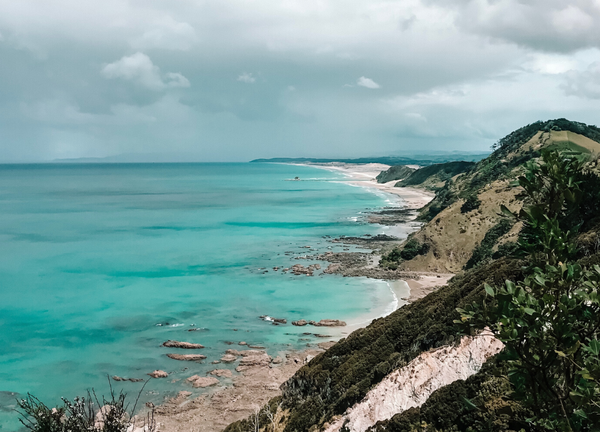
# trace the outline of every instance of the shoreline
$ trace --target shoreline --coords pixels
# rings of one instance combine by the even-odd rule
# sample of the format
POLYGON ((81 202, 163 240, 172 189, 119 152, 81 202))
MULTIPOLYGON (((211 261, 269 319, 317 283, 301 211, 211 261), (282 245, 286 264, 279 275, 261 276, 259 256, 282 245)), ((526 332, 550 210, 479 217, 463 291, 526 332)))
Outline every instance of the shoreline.
MULTIPOLYGON (((342 275, 346 276, 362 276, 386 282, 393 298, 392 302, 382 310, 353 318, 345 327, 324 327, 330 336, 320 343, 307 343, 307 348, 302 350, 287 350, 278 352, 278 360, 271 359, 265 350, 247 350, 257 352, 263 360, 241 368, 239 375, 231 376, 218 383, 219 387, 208 387, 212 390, 191 398, 192 392, 180 391, 177 396, 166 401, 156 407, 155 418, 158 427, 156 432, 186 432, 193 425, 195 430, 205 432, 219 431, 232 422, 249 417, 272 398, 280 394, 279 386, 293 375, 306 363, 315 356, 334 345, 340 339, 361 328, 368 326, 373 320, 387 316, 403 306, 425 296, 439 287, 445 285, 452 275, 428 273, 415 274, 412 279, 390 278, 384 279, 367 275, 342 275)), ((301 166, 310 166, 344 174, 349 179, 338 181, 376 193, 385 193, 389 198, 390 204, 402 207, 407 210, 416 210, 424 206, 433 198, 434 194, 411 188, 394 188, 395 181, 380 185, 373 179, 382 171, 390 167, 382 164, 357 165, 336 163, 334 164, 290 164, 301 166)), ((406 233, 416 227, 408 225, 417 216, 386 226, 386 233, 399 238, 394 243, 404 240, 406 233)), ((363 246, 368 249, 374 248, 373 243, 369 242, 363 246)), ((323 256, 313 256, 306 259, 324 259, 323 256)), ((367 266, 377 267, 376 262, 367 266)), ((219 369, 219 365, 215 363, 215 369, 219 369)), ((293 327, 298 330, 305 327, 293 327)), ((343 237, 338 242, 345 242, 343 237)), ((343 253, 349 256, 353 253, 343 253)), ((235 347, 242 349, 249 347, 235 347)))

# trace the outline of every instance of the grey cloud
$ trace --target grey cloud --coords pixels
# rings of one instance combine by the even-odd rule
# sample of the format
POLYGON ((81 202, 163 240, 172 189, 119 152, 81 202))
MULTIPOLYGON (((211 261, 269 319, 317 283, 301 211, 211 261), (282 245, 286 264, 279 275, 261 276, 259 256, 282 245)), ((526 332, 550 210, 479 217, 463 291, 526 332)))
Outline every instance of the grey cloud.
POLYGON ((536 49, 547 51, 568 52, 590 47, 600 47, 600 34, 597 30, 600 25, 600 4, 594 0, 575 0, 567 2, 563 0, 531 0, 527 1, 517 0, 456 0, 452 1, 438 0, 427 0, 427 3, 452 10, 455 15, 455 21, 460 28, 478 34, 536 49))
POLYGON ((566 80, 562 87, 567 94, 590 99, 600 99, 600 62, 595 62, 589 66, 585 71, 569 71, 565 73, 565 78, 566 80))
MULTIPOLYGON (((182 2, 95 0, 83 3, 76 0, 26 0, 0 4, 0 59, 0 160, 50 160, 57 157, 102 157, 121 153, 192 154, 187 160, 239 160, 276 156, 359 156, 428 149, 487 149, 497 138, 522 124, 549 117, 567 117, 592 123, 595 101, 586 97, 594 91, 584 86, 585 75, 563 75, 570 68, 585 73, 587 65, 600 59, 600 53, 592 49, 581 62, 563 48, 582 35, 581 30, 563 25, 564 38, 555 35, 556 29, 530 28, 539 44, 522 42, 525 22, 532 19, 527 5, 542 7, 538 0, 520 6, 511 0, 481 5, 517 5, 517 15, 509 15, 501 9, 478 10, 471 1, 455 2, 450 10, 447 2, 414 0, 404 2, 344 0, 292 0, 288 2, 225 0, 214 2, 187 0, 182 2), (566 53, 552 58, 542 56, 532 64, 532 45, 566 53), (484 29, 485 19, 494 21, 484 29), (358 88, 359 81, 371 88, 358 88)), ((537 18, 542 28, 552 17, 550 12, 537 18)), ((549 10, 560 10, 558 1, 548 0, 549 10)), ((583 8, 584 2, 575 1, 570 4, 583 8)))

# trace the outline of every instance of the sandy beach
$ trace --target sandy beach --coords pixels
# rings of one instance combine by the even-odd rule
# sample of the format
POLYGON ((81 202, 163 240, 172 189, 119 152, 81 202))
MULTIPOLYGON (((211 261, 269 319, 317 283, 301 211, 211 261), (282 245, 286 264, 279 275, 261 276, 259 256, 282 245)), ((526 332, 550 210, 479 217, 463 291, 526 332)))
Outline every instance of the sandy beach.
MULTIPOLYGON (((256 350, 248 357, 243 357, 244 347, 239 351, 240 365, 245 364, 244 360, 250 358, 256 361, 246 361, 249 366, 235 368, 240 373, 223 377, 213 386, 207 388, 207 392, 194 398, 190 392, 181 391, 178 396, 155 408, 155 417, 158 432, 214 432, 223 430, 227 425, 235 421, 249 417, 268 401, 280 394, 279 386, 312 358, 332 346, 339 339, 362 327, 366 327, 374 319, 380 316, 363 316, 343 327, 329 327, 326 332, 331 336, 318 344, 308 344, 307 350, 283 352, 275 359, 268 356, 266 351, 256 350)), ((395 181, 384 184, 377 183, 375 178, 380 172, 388 169, 389 165, 377 164, 358 165, 342 163, 310 164, 311 166, 342 173, 348 178, 344 182, 356 186, 375 189, 389 194, 397 199, 398 205, 410 209, 418 209, 424 206, 433 198, 434 194, 426 191, 410 188, 394 188, 395 181)), ((452 274, 419 273, 412 275, 415 279, 399 280, 388 280, 388 284, 396 300, 385 312, 386 315, 408 303, 418 300, 442 286, 446 285, 452 274)), ((219 365, 215 365, 215 369, 219 371, 219 365)))
POLYGON ((392 181, 385 183, 377 183, 376 178, 381 172, 390 169, 389 165, 375 163, 365 164, 333 163, 327 163, 322 164, 314 163, 305 165, 343 173, 349 178, 345 182, 352 185, 368 188, 373 188, 400 197, 403 205, 410 209, 419 209, 426 205, 434 198, 435 194, 431 192, 420 189, 405 187, 393 187, 398 181, 392 181))

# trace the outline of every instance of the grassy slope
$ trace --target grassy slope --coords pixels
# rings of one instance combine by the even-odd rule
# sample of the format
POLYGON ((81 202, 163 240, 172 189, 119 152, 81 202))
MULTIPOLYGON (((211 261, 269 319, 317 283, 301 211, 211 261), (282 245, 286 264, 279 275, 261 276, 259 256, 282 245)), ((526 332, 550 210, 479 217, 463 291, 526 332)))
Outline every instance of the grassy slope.
MULTIPOLYGON (((520 205, 516 197, 520 189, 509 187, 510 182, 518 176, 523 163, 533 157, 537 157, 541 148, 564 149, 586 153, 600 153, 600 144, 589 137, 600 140, 600 130, 577 123, 558 121, 539 122, 516 131, 504 139, 504 145, 465 174, 456 176, 437 192, 436 198, 421 212, 421 219, 428 222, 412 237, 420 243, 426 243, 430 245, 428 253, 400 263, 399 268, 403 270, 422 271, 457 272, 463 269, 471 257, 476 247, 481 244, 487 232, 500 221, 499 211, 502 203, 512 210, 517 209, 520 205), (468 195, 476 196, 481 203, 477 209, 467 212, 460 211, 468 195), (559 122, 560 127, 567 129, 577 129, 580 133, 576 133, 570 130, 553 130, 559 127, 552 122, 559 122)), ((516 240, 519 227, 515 228, 495 241, 494 252, 498 245, 516 240)))

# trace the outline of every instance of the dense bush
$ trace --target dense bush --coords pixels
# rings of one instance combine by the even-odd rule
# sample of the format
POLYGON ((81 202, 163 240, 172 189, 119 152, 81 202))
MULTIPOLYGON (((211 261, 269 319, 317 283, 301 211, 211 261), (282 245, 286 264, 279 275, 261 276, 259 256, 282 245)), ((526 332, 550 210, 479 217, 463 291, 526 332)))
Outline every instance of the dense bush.
POLYGON ((461 207, 460 211, 464 214, 474 210, 478 209, 481 204, 481 202, 478 197, 476 193, 471 193, 466 197, 465 201, 461 207))
MULTIPOLYGON (((531 421, 533 430, 582 431, 598 430, 600 417, 600 266, 586 267, 575 261, 576 253, 575 234, 586 220, 585 197, 598 196, 600 192, 581 179, 585 162, 576 156, 554 152, 543 152, 542 161, 529 163, 525 174, 519 180, 528 204, 514 217, 525 224, 519 242, 519 250, 531 260, 525 280, 514 282, 510 280, 499 286, 484 285, 487 297, 483 303, 474 303, 460 310, 462 321, 479 328, 487 325, 505 345, 505 355, 513 388, 511 396, 532 412, 531 421)), ((505 207, 503 212, 511 214, 505 207)))
POLYGON ((430 245, 427 243, 420 243, 416 238, 409 238, 409 239, 404 246, 395 248, 387 254, 382 256, 380 263, 381 267, 395 270, 402 261, 407 261, 412 259, 419 255, 426 255, 430 249, 430 245))

